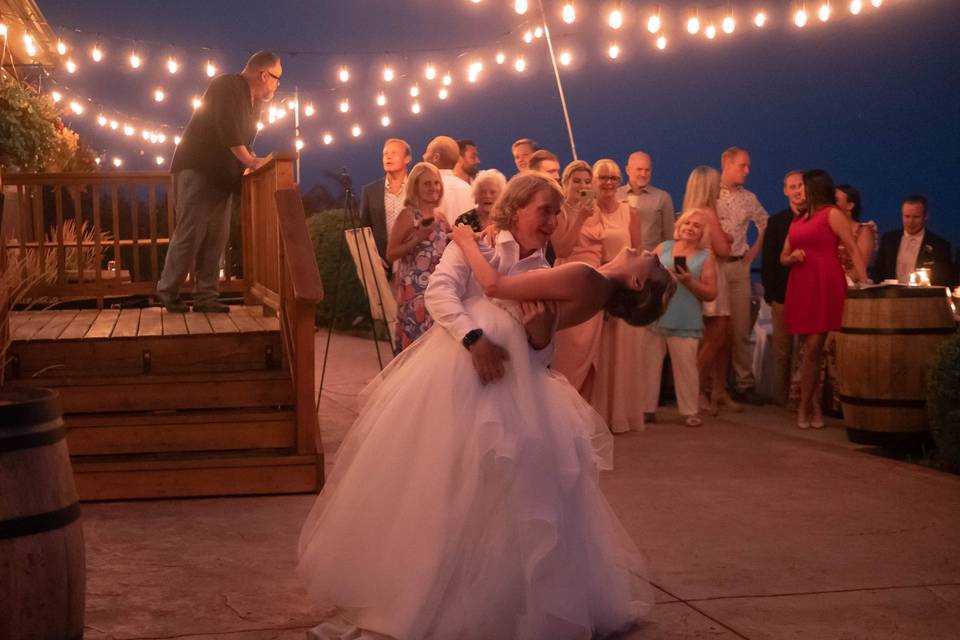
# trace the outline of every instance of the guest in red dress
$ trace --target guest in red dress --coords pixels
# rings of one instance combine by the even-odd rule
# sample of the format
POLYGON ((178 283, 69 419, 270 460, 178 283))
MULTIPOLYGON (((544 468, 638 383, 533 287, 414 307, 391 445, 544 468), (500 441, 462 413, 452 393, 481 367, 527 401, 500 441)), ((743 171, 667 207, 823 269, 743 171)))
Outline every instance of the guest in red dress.
POLYGON ((785 323, 788 333, 801 336, 803 359, 800 364, 800 400, 798 410, 798 427, 823 428, 822 405, 811 400, 820 396, 816 388, 824 341, 827 333, 840 329, 847 286, 843 267, 838 254, 838 242, 848 247, 857 284, 866 280, 865 262, 857 247, 848 218, 836 205, 834 184, 830 175, 822 170, 811 170, 802 174, 808 211, 803 215, 797 216, 791 225, 780 258, 782 264, 791 266, 785 300, 785 323))

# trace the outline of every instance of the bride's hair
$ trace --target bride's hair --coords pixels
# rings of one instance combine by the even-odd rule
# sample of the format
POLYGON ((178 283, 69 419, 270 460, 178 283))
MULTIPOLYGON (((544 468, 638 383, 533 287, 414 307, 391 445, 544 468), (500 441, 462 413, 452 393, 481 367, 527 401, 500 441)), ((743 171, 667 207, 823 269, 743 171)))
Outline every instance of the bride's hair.
POLYGON ((646 326, 660 318, 663 314, 677 287, 676 281, 669 272, 658 263, 657 267, 651 270, 643 286, 639 291, 617 284, 616 288, 605 306, 605 310, 613 316, 623 319, 626 323, 635 326, 646 326))
POLYGON ((551 191, 556 196, 558 207, 563 198, 563 193, 556 181, 546 173, 533 171, 524 171, 511 179, 494 205, 488 220, 499 230, 510 230, 516 220, 518 210, 528 205, 536 194, 542 190, 551 191))

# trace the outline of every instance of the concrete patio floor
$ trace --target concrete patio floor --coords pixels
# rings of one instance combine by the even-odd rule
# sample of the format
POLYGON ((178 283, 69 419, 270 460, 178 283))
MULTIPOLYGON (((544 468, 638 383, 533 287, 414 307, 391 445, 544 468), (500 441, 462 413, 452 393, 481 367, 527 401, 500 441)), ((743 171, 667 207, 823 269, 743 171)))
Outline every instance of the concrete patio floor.
MULTIPOLYGON (((698 430, 682 427, 675 410, 662 411, 645 432, 617 436, 616 469, 602 477, 604 491, 632 537, 648 557, 658 600, 648 621, 624 639, 883 639, 951 640, 960 634, 960 477, 874 456, 847 442, 842 427, 835 421, 822 431, 797 431, 791 414, 772 406, 719 416, 698 430)), ((86 639, 300 640, 319 619, 294 573, 298 531, 315 497, 309 495, 101 503, 83 505, 88 567, 86 639)), ((356 394, 378 369, 371 341, 335 335, 320 413, 328 464, 356 412, 356 394)), ((326 335, 318 333, 320 350, 326 335)))

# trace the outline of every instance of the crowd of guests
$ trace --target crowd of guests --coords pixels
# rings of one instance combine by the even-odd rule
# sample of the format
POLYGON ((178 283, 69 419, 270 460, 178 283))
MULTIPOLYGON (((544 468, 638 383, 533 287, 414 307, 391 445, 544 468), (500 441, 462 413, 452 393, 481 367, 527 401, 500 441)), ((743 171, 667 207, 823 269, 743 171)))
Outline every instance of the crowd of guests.
MULTIPOLYGON (((825 170, 789 171, 782 181, 788 207, 771 217, 745 184, 750 171, 750 154, 735 146, 721 153, 719 169, 699 165, 689 174, 679 213, 669 193, 652 185, 652 158, 640 150, 628 156, 623 173, 616 160, 575 161, 562 168, 557 156, 524 137, 511 145, 517 173, 540 172, 558 181, 564 195, 559 214, 542 225, 541 232, 549 235, 549 246, 536 260, 555 265, 578 261, 600 268, 626 247, 655 252, 680 285, 661 319, 647 327, 636 327, 608 314, 599 314, 581 324, 555 332, 551 364, 594 406, 614 432, 637 430, 656 418, 664 359, 669 356, 679 411, 686 426, 701 426, 704 414, 743 411, 743 403, 760 404, 768 400, 756 392, 753 368, 753 324, 751 265, 760 256, 764 300, 772 307, 773 402, 797 408, 799 428, 823 427, 821 388, 829 372, 830 334, 840 328, 846 289, 873 280, 906 283, 917 268, 930 268, 932 284, 952 286, 957 283, 949 243, 926 229, 927 201, 920 195, 903 200, 903 228, 878 236, 877 223, 863 219, 861 195, 853 185, 835 183, 825 170)), ((385 177, 363 187, 360 222, 371 227, 398 302, 394 349, 398 354, 433 325, 424 300, 427 286, 445 250, 453 227, 467 224, 493 244, 501 237, 490 232, 492 212, 508 181, 497 169, 481 170, 477 142, 438 136, 428 143, 422 160, 407 172, 413 153, 407 141, 389 138, 382 149, 385 177)))

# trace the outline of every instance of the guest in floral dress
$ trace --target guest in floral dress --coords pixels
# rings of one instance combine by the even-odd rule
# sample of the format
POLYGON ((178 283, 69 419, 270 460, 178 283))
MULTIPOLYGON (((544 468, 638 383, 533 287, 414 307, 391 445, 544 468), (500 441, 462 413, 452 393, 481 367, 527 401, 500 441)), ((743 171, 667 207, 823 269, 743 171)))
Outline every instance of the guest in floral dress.
POLYGON ((443 183, 439 171, 430 163, 422 162, 415 166, 407 179, 404 197, 404 208, 399 214, 388 241, 386 256, 388 262, 398 262, 396 274, 397 314, 394 350, 398 354, 429 329, 433 322, 425 307, 424 294, 430 277, 439 262, 447 243, 451 226, 437 207, 443 196, 443 183))

